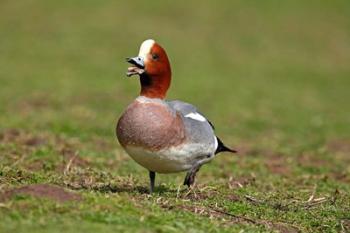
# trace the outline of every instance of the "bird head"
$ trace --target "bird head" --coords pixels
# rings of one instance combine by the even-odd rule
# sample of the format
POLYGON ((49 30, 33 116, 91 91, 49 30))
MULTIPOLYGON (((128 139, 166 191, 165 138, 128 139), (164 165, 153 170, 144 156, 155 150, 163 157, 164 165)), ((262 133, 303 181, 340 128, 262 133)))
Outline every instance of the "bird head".
POLYGON ((130 77, 135 75, 139 75, 141 84, 141 91, 140 95, 145 96, 151 98, 158 98, 162 99, 165 98, 168 89, 170 85, 171 79, 171 70, 169 61, 166 53, 164 49, 157 43, 153 39, 149 39, 144 41, 141 45, 138 56, 129 58, 127 58, 127 62, 133 65, 129 67, 127 72, 127 76, 130 77))

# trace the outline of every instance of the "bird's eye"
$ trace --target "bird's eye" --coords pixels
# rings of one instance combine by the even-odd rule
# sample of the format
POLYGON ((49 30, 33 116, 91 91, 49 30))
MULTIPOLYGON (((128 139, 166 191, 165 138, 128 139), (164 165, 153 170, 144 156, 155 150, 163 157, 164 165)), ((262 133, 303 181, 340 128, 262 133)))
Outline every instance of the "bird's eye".
POLYGON ((159 59, 159 55, 157 54, 152 54, 152 59, 154 60, 158 60, 159 59))

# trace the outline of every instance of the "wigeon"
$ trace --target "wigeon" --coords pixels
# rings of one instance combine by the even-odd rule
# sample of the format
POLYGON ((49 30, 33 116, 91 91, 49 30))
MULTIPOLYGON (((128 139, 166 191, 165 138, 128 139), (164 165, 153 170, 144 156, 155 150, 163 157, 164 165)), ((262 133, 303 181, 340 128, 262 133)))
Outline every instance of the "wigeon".
POLYGON ((121 145, 130 156, 139 164, 149 170, 150 184, 150 193, 154 191, 155 173, 172 173, 177 172, 188 171, 184 181, 184 185, 190 186, 194 183, 196 174, 202 165, 212 160, 218 153, 227 151, 234 153, 236 151, 225 146, 221 140, 215 135, 213 126, 210 121, 199 112, 196 107, 188 103, 176 100, 172 101, 166 101, 165 97, 171 81, 171 67, 166 52, 158 43, 150 38, 142 43, 137 57, 129 58, 126 60, 133 65, 128 68, 127 77, 137 75, 140 77, 141 89, 140 95, 129 105, 118 121, 116 129, 117 138, 121 145))

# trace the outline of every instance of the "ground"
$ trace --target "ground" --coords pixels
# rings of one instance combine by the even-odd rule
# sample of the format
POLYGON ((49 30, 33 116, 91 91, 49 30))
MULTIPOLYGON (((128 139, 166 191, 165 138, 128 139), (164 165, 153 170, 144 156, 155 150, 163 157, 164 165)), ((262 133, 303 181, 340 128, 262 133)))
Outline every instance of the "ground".
POLYGON ((233 1, 208 2, 142 1, 23 1, 1 1, 0 13, 0 232, 243 232, 350 232, 350 114, 349 107, 350 91, 350 6, 349 1, 233 1), (228 145, 239 151, 237 155, 222 153, 199 171, 195 187, 191 191, 182 185, 185 174, 157 175, 155 194, 148 195, 148 172, 139 166, 122 150, 115 137, 115 124, 123 109, 138 95, 139 85, 137 78, 125 78, 126 67, 125 57, 136 55, 141 42, 148 38, 154 38, 167 49, 173 68, 172 86, 168 98, 191 102, 214 123, 218 135, 228 145))

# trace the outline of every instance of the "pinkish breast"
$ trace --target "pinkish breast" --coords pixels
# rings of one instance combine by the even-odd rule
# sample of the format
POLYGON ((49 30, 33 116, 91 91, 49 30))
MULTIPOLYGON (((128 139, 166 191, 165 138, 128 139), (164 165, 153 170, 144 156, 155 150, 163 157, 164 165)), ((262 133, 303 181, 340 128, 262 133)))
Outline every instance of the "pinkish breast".
POLYGON ((183 123, 181 117, 170 109, 166 104, 149 102, 145 103, 139 102, 136 100, 131 104, 130 104, 124 113, 120 118, 117 125, 116 131, 119 142, 124 148, 128 146, 140 147, 152 151, 156 151, 178 145, 185 140, 185 132, 183 123))

